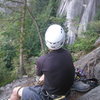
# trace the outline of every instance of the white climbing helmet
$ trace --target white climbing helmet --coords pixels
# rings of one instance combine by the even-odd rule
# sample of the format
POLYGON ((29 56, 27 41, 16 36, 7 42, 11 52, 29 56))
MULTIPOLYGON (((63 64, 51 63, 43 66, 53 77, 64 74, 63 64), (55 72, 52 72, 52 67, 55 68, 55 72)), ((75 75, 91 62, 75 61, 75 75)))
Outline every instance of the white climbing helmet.
POLYGON ((54 24, 52 25, 50 25, 45 34, 45 39, 46 45, 49 49, 54 50, 60 49, 64 44, 65 42, 65 34, 64 30, 60 25, 54 24))

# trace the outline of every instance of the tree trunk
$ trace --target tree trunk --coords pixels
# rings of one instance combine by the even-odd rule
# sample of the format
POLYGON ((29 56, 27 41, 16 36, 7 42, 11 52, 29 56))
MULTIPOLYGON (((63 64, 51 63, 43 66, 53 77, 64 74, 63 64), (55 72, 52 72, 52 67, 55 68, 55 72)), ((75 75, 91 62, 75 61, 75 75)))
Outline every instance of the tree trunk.
POLYGON ((38 34, 40 42, 42 52, 44 53, 45 51, 43 42, 39 28, 37 21, 36 21, 34 16, 33 16, 32 12, 29 8, 27 5, 27 7, 28 11, 32 19, 34 24, 35 24, 38 34))
POLYGON ((27 0, 24 0, 24 5, 21 6, 21 27, 20 32, 21 30, 20 37, 20 59, 19 57, 20 61, 19 60, 20 64, 20 71, 19 69, 20 73, 20 77, 23 77, 21 76, 26 74, 26 72, 24 67, 23 54, 23 49, 24 51, 23 47, 24 35, 25 35, 24 30, 24 25, 25 19, 26 5, 27 0))

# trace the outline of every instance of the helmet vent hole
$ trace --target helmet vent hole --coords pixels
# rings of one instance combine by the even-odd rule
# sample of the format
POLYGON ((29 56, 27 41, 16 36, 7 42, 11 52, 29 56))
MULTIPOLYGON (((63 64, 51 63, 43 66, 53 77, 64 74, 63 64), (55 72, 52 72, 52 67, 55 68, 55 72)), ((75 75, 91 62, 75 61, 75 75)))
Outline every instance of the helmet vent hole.
POLYGON ((49 42, 51 44, 53 43, 48 41, 46 42, 49 42))
POLYGON ((51 41, 50 44, 52 44, 51 41))
POLYGON ((60 45, 64 44, 63 43, 62 41, 60 45))
POLYGON ((61 27, 61 33, 62 35, 62 30, 63 30, 61 27))
POLYGON ((52 46, 50 47, 55 48, 55 46, 52 46))

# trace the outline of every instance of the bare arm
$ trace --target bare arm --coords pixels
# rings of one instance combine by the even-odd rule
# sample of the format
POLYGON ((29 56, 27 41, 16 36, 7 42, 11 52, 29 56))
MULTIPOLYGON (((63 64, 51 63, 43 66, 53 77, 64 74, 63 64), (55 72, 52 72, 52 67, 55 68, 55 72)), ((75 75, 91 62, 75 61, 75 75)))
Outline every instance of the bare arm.
POLYGON ((44 73, 39 79, 39 84, 43 85, 44 81, 44 76, 45 78, 44 73))

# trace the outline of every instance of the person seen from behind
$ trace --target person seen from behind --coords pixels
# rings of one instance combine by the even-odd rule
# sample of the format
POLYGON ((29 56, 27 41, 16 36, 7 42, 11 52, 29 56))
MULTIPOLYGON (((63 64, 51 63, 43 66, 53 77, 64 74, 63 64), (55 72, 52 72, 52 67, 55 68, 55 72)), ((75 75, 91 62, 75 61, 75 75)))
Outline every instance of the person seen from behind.
POLYGON ((64 49, 63 50, 63 46, 65 42, 65 34, 64 30, 61 26, 57 24, 52 24, 54 25, 50 25, 46 31, 45 36, 45 41, 46 45, 50 52, 44 55, 39 57, 36 63, 37 67, 37 75, 40 76, 40 82, 43 82, 43 85, 30 86, 24 87, 20 87, 20 86, 13 89, 13 91, 9 99, 8 100, 42 100, 67 100, 67 95, 69 92, 71 87, 72 87, 74 80, 75 73, 75 69, 73 64, 72 57, 69 51, 64 49))

